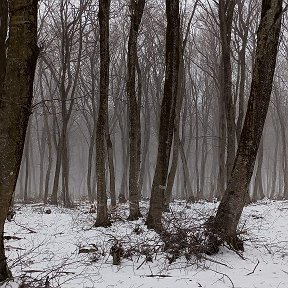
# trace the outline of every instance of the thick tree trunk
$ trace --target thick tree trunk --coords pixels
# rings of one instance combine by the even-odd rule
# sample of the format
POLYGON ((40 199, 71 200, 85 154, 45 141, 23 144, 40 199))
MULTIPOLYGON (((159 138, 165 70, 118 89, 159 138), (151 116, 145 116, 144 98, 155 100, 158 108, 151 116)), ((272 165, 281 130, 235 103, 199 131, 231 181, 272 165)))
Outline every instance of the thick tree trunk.
POLYGON ((159 131, 159 138, 157 159, 151 194, 149 213, 146 221, 147 227, 157 230, 162 230, 162 225, 161 220, 164 203, 164 197, 166 188, 170 156, 173 137, 174 124, 178 82, 179 65, 180 31, 179 0, 166 0, 167 29, 166 30, 166 70, 164 88, 164 95, 162 100, 160 120, 159 131))
POLYGON ((235 154, 236 141, 235 136, 236 136, 235 113, 235 104, 233 103, 232 88, 232 79, 231 56, 231 36, 232 24, 234 8, 236 4, 236 0, 220 0, 219 3, 220 36, 221 36, 222 59, 221 64, 222 65, 221 82, 222 93, 221 97, 223 97, 225 105, 226 124, 227 130, 227 158, 226 163, 227 179, 229 179, 232 170, 235 154))
MULTIPOLYGON (((243 249, 243 244, 237 237, 236 230, 247 196, 249 185, 253 171, 258 148, 260 142, 265 121, 269 105, 277 54, 278 43, 280 31, 282 14, 282 0, 262 0, 262 6, 261 19, 257 34, 257 45, 255 62, 253 71, 250 95, 245 119, 234 164, 232 172, 224 195, 217 211, 213 227, 218 234, 226 241, 236 249, 243 249)), ((216 248, 212 246, 210 253, 217 252, 216 248)))
POLYGON ((106 167, 105 168, 107 153, 107 148, 105 144, 108 124, 107 122, 108 118, 108 100, 109 78, 109 20, 110 0, 99 0, 99 11, 98 15, 100 28, 100 99, 96 133, 96 164, 97 186, 97 216, 95 226, 101 226, 106 227, 111 225, 108 215, 107 202, 106 179, 105 177, 106 167))
POLYGON ((137 41, 139 28, 145 4, 145 0, 139 0, 137 1, 131 0, 130 3, 131 22, 130 27, 130 31, 128 45, 127 68, 128 73, 127 86, 128 107, 129 127, 129 201, 130 213, 128 219, 131 220, 137 220, 141 215, 139 207, 139 201, 140 195, 139 184, 141 156, 141 134, 140 111, 140 104, 136 97, 135 78, 137 62, 137 41))
POLYGON ((19 172, 29 117, 31 113, 31 106, 33 95, 33 83, 36 64, 38 55, 37 38, 37 0, 32 1, 12 0, 9 3, 9 38, 7 50, 6 74, 5 79, 3 93, 0 100, 0 282, 11 276, 7 264, 4 250, 3 237, 4 225, 10 203, 14 192, 17 179, 19 172))
POLYGON ((0 3, 0 101, 2 98, 2 91, 5 78, 6 64, 6 47, 7 27, 8 7, 8 5, 7 0, 1 0, 0 3))

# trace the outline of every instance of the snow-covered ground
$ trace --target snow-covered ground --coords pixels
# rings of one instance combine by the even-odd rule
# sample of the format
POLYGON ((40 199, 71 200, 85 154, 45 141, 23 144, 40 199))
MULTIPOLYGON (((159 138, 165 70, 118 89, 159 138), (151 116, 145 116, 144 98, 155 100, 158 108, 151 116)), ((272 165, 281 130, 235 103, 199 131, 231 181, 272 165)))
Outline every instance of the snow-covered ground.
MULTIPOLYGON (((143 220, 130 222, 124 221, 129 209, 124 205, 114 210, 112 218, 113 222, 112 226, 108 228, 94 228, 95 214, 88 213, 89 205, 83 205, 71 210, 62 208, 50 207, 52 214, 46 214, 47 207, 39 205, 16 205, 16 215, 12 221, 5 224, 5 236, 11 236, 21 238, 6 240, 7 257, 14 276, 14 282, 5 283, 0 287, 19 287, 16 283, 25 278, 30 287, 45 287, 44 282, 49 276, 49 287, 73 288, 80 287, 93 288, 135 288, 204 287, 223 288, 227 287, 250 288, 259 287, 288 288, 288 201, 266 201, 252 204, 245 208, 241 222, 240 229, 245 240, 245 251, 241 256, 225 247, 215 256, 205 256, 203 260, 193 256, 189 261, 183 255, 170 265, 167 253, 163 252, 163 243, 157 234, 146 229, 143 220), (125 257, 118 266, 112 264, 111 248, 116 242, 122 245, 125 257)), ((180 202, 174 202, 171 213, 166 213, 167 220, 180 225, 198 225, 215 212, 217 204, 211 203, 196 203, 188 206, 180 202)), ((147 212, 147 204, 142 203, 142 209, 143 213, 147 212)))

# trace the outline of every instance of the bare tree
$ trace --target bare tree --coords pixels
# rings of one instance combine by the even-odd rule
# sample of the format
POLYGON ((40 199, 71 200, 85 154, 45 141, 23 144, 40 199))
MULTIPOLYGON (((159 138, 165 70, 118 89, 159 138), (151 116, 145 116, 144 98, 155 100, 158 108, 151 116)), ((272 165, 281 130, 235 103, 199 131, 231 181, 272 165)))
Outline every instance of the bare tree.
POLYGON ((64 206, 69 207, 71 206, 71 202, 69 190, 69 163, 68 128, 69 121, 71 117, 72 111, 75 101, 75 96, 80 68, 82 53, 82 42, 84 26, 83 18, 87 21, 83 16, 83 14, 88 3, 88 1, 80 0, 80 6, 77 12, 74 13, 70 2, 61 0, 60 6, 61 42, 61 50, 60 54, 61 68, 59 78, 59 89, 61 108, 61 117, 62 123, 61 130, 57 147, 57 155, 56 166, 51 201, 54 205, 58 203, 58 190, 60 169, 62 165, 62 197, 64 206), (80 39, 75 43, 78 44, 75 53, 72 39, 76 39, 80 39), (72 61, 73 57, 75 57, 76 61, 72 61), (73 71, 75 72, 73 76, 73 71))
POLYGON ((164 204, 164 196, 166 188, 170 156, 173 137, 175 114, 175 110, 177 99, 179 64, 180 34, 179 0, 166 0, 166 13, 167 17, 166 40, 166 68, 164 89, 164 93, 162 101, 161 110, 159 130, 159 138, 157 158, 155 172, 152 187, 149 212, 146 222, 148 227, 157 230, 161 230, 162 226, 161 221, 164 204))
MULTIPOLYGON (((128 76, 127 85, 129 128, 129 199, 130 211, 129 220, 137 220, 141 215, 139 207, 139 199, 140 195, 139 186, 140 166, 141 160, 141 135, 140 112, 140 99, 136 97, 135 78, 137 63, 138 62, 137 55, 137 40, 142 16, 145 4, 145 0, 141 0, 137 1, 131 0, 130 3, 131 22, 128 45, 127 68, 128 76)), ((138 82, 141 81, 138 73, 138 82)), ((141 94, 141 91, 137 92, 141 94)))
POLYGON ((108 101, 109 79, 109 22, 110 0, 99 0, 99 10, 98 14, 100 29, 100 99, 96 133, 96 164, 97 186, 97 217, 95 226, 103 226, 105 227, 110 225, 110 221, 108 217, 107 204, 106 179, 105 174, 106 170, 105 166, 107 154, 106 142, 106 134, 108 131, 108 101))
MULTIPOLYGON (((237 236, 236 229, 246 201, 249 185, 253 171, 256 158, 269 105, 277 54, 282 14, 282 0, 263 0, 262 5, 261 18, 257 34, 257 44, 255 62, 253 70, 251 89, 244 123, 232 172, 224 195, 218 209, 214 220, 213 227, 218 234, 234 248, 238 250, 243 250, 243 244, 237 236)), ((214 253, 218 251, 218 245, 212 245, 209 253, 214 253)))
POLYGON ((37 0, 30 1, 16 0, 9 0, 9 39, 7 49, 6 76, 5 75, 4 89, 0 104, 0 196, 0 282, 11 276, 10 272, 7 266, 4 248, 3 236, 4 228, 4 224, 15 187, 20 167, 25 139, 26 130, 31 110, 31 106, 33 95, 33 83, 36 64, 38 55, 37 38, 37 0))
POLYGON ((232 91, 232 79, 231 56, 231 42, 232 24, 234 9, 236 2, 235 0, 219 0, 219 10, 220 30, 221 42, 222 54, 221 65, 222 71, 221 76, 221 83, 223 102, 225 105, 225 110, 227 130, 227 158, 226 162, 227 172, 227 178, 228 178, 232 170, 235 154, 235 139, 236 135, 235 116, 235 105, 233 100, 232 91))

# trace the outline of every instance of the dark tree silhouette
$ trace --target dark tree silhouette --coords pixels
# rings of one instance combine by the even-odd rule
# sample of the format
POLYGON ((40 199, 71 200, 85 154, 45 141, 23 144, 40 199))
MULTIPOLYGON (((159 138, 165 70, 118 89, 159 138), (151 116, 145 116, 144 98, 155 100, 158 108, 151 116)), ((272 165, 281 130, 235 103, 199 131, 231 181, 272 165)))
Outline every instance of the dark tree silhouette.
MULTIPOLYGON (((140 195, 139 182, 140 171, 141 151, 141 135, 140 112, 140 105, 141 99, 136 98, 135 78, 137 63, 137 39, 142 16, 145 4, 145 0, 139 0, 137 1, 131 0, 130 3, 131 22, 128 45, 127 68, 128 73, 127 86, 128 107, 129 125, 129 161, 130 159, 129 168, 129 199, 130 211, 129 220, 137 220, 141 215, 139 208, 139 199, 140 195)), ((138 81, 141 81, 138 75, 138 81)), ((141 91, 137 92, 141 94, 141 91)))
POLYGON ((4 249, 3 236, 4 225, 16 183, 19 172, 29 117, 31 113, 31 106, 33 95, 33 84, 34 76, 38 54, 37 39, 37 0, 9 0, 9 39, 7 49, 6 72, 3 93, 0 99, 0 281, 7 279, 11 274, 7 266, 4 249))
POLYGON ((100 28, 100 99, 99 108, 96 131, 96 165, 97 187, 97 217, 95 226, 110 226, 110 221, 108 217, 107 204, 106 182, 105 173, 106 170, 105 165, 107 157, 106 137, 106 133, 108 133, 108 100, 109 78, 109 22, 110 0, 99 0, 99 11, 98 15, 100 28))
POLYGON ((179 0, 166 0, 166 13, 167 17, 166 40, 166 68, 164 88, 164 95, 162 100, 159 131, 159 138, 157 159, 151 194, 149 213, 146 221, 147 227, 157 230, 161 230, 162 228, 161 220, 164 203, 164 197, 166 188, 169 164, 173 135, 175 115, 175 111, 177 95, 179 66, 180 32, 179 0))
POLYGON ((6 0, 2 0, 0 3, 0 100, 1 98, 2 90, 5 77, 6 63, 6 46, 7 28, 8 7, 8 4, 6 0))

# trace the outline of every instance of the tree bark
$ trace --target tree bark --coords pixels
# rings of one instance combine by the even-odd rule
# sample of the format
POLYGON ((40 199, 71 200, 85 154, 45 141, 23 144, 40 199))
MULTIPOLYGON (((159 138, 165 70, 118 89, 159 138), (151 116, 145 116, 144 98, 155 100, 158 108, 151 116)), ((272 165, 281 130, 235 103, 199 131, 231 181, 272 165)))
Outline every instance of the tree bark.
POLYGON ((130 27, 130 31, 128 45, 127 68, 128 73, 127 86, 128 107, 129 127, 129 201, 130 213, 128 219, 131 220, 137 220, 141 215, 139 207, 139 201, 140 195, 139 184, 141 156, 141 134, 140 111, 140 107, 139 98, 137 101, 135 84, 136 80, 135 78, 137 62, 137 40, 142 16, 145 4, 145 0, 131 0, 130 3, 131 22, 130 27))
POLYGON ((180 52, 179 59, 179 63, 178 86, 177 90, 176 113, 175 111, 176 116, 174 129, 173 144, 171 165, 168 176, 167 183, 167 187, 165 192, 164 207, 165 211, 169 211, 169 204, 172 198, 172 192, 178 165, 179 154, 180 136, 180 116, 182 108, 185 92, 185 85, 186 83, 184 62, 185 64, 184 55, 192 20, 195 13, 198 2, 199 0, 195 1, 193 9, 190 17, 188 23, 184 38, 182 34, 182 29, 180 29, 180 45, 179 54, 180 52))
POLYGON ((232 24, 234 8, 236 4, 236 0, 219 0, 219 9, 220 31, 221 40, 222 56, 221 64, 222 68, 221 79, 222 94, 221 97, 223 97, 225 105, 226 124, 227 130, 227 156, 226 163, 227 179, 229 179, 230 174, 232 170, 235 154, 236 141, 235 140, 236 133, 235 116, 235 104, 233 103, 232 88, 232 79, 231 56, 231 44, 230 46, 231 38, 232 24))
MULTIPOLYGON (((214 220, 213 227, 217 234, 221 235, 222 239, 226 241, 237 250, 243 249, 243 243, 238 239, 236 231, 239 220, 244 207, 248 192, 249 185, 253 171, 258 148, 261 138, 270 100, 274 73, 276 62, 278 43, 281 25, 282 11, 282 0, 263 0, 260 24, 257 33, 257 45, 255 61, 253 70, 251 88, 246 115, 231 176, 228 182, 226 190, 218 209, 214 220)), ((218 252, 214 245, 209 253, 218 252)))
POLYGON ((115 173, 113 151, 113 147, 109 131, 107 131, 106 146, 107 144, 107 152, 109 171, 109 187, 110 191, 111 205, 112 207, 116 205, 116 198, 115 179, 115 173))
MULTIPOLYGON (((61 151, 62 143, 61 145, 62 139, 62 135, 59 136, 58 144, 55 144, 56 150, 57 151, 56 158, 56 163, 54 175, 53 185, 51 199, 51 204, 56 205, 58 205, 58 191, 59 183, 61 168, 61 164, 62 160, 61 151)), ((55 131, 54 132, 55 134, 55 131)))
POLYGON ((88 165, 87 178, 87 182, 88 198, 91 203, 93 203, 96 198, 94 194, 92 182, 92 176, 91 178, 92 172, 93 154, 96 136, 96 126, 94 122, 93 120, 93 124, 94 123, 92 134, 90 136, 89 146, 88 153, 88 165))
MULTIPOLYGON (((24 148, 23 158, 25 161, 25 168, 24 187, 24 195, 23 199, 24 203, 28 203, 28 185, 31 177, 30 176, 30 171, 29 167, 30 163, 30 159, 29 150, 30 140, 31 134, 30 136, 31 130, 31 121, 29 121, 26 133, 24 148)), ((30 193, 32 192, 30 191, 29 191, 30 193)))
POLYGON ((269 196, 270 199, 277 199, 278 196, 279 198, 280 191, 278 191, 279 193, 276 192, 277 184, 277 179, 279 179, 277 166, 278 160, 279 141, 279 128, 275 118, 272 115, 272 122, 275 133, 275 141, 274 145, 275 145, 274 149, 273 158, 273 163, 271 179, 271 188, 269 196))
POLYGON ((4 85, 3 84, 5 79, 6 63, 6 47, 7 27, 8 7, 8 5, 7 0, 1 0, 0 3, 0 101, 2 98, 2 90, 4 85))
POLYGON ((258 149, 257 160, 257 168, 255 178, 254 187, 252 195, 252 202, 257 201, 265 198, 265 196, 263 190, 262 170, 263 159, 264 145, 264 134, 261 139, 260 144, 258 149))
POLYGON ((158 151, 155 172, 152 187, 150 203, 150 206, 146 223, 148 227, 157 230, 162 230, 162 225, 161 220, 164 203, 164 196, 166 188, 170 156, 173 137, 174 124, 178 82, 179 65, 180 31, 179 0, 166 0, 167 29, 166 30, 166 68, 164 88, 164 95, 162 101, 160 117, 158 151))
POLYGON ((3 92, 0 101, 0 202, 0 282, 6 279, 12 275, 7 267, 3 239, 4 225, 10 203, 14 192, 17 179, 19 172, 29 117, 31 113, 31 106, 33 95, 33 83, 36 64, 38 55, 37 38, 37 0, 30 1, 16 0, 11 0, 9 3, 9 39, 7 49, 6 73, 3 92))
POLYGON ((106 227, 111 225, 108 215, 107 203, 106 180, 105 175, 106 170, 105 163, 106 165, 107 149, 105 143, 108 124, 107 122, 108 118, 108 100, 109 78, 109 20, 110 0, 99 0, 99 11, 98 15, 100 28, 100 99, 96 133, 96 165, 97 187, 97 216, 95 226, 101 226, 106 227))

